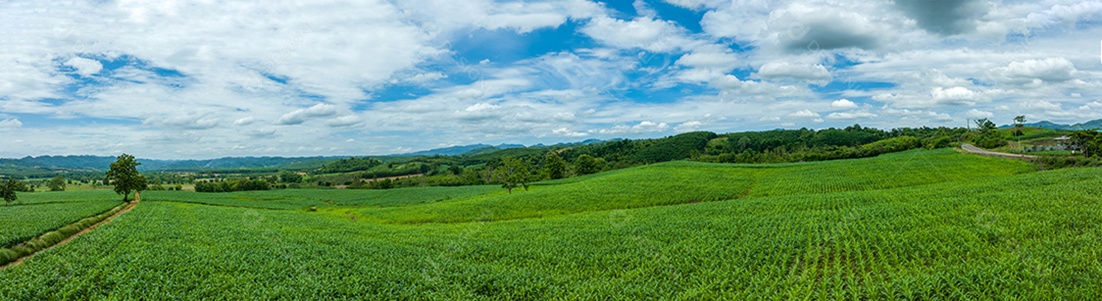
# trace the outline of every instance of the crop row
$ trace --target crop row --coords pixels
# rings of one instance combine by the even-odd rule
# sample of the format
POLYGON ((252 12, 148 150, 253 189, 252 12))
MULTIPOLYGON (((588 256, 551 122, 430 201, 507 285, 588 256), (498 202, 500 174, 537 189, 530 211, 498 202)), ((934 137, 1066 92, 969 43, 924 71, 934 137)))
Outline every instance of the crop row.
POLYGON ((122 209, 126 205, 119 205, 105 212, 100 213, 96 215, 83 218, 78 221, 52 231, 47 232, 24 242, 7 248, 0 248, 0 266, 15 260, 52 246, 73 235, 109 217, 122 209))
MULTIPOLYGON (((110 209, 122 203, 112 197, 110 201, 101 199, 97 200, 63 201, 6 206, 0 205, 0 244, 0 248, 12 246, 17 243, 22 242, 46 232, 80 220, 86 217, 98 214, 110 209)), ((67 192, 65 193, 36 193, 40 195, 48 194, 56 199, 74 196, 67 192)), ((79 198, 82 194, 76 194, 79 198)))

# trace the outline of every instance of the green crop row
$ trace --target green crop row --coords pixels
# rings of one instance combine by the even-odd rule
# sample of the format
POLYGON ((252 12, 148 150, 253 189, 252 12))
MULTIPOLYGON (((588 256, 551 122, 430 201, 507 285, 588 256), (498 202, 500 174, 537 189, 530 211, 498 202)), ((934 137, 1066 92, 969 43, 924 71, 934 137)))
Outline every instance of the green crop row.
POLYGON ((81 192, 72 193, 66 192, 64 193, 39 193, 27 195, 51 195, 55 201, 47 203, 41 202, 30 204, 6 206, 0 204, 0 244, 0 248, 7 247, 27 240, 48 231, 53 230, 82 219, 106 211, 120 204, 122 202, 111 197, 109 201, 101 199, 97 200, 89 199, 84 199, 85 194, 81 192), (66 201, 66 197, 74 198, 66 201))
POLYGON ((93 216, 86 217, 74 223, 72 223, 58 229, 48 232, 19 244, 6 248, 0 248, 0 266, 54 245, 67 238, 101 221, 114 214, 123 208, 126 204, 121 204, 106 211, 93 216))
POLYGON ((458 199, 498 191, 497 186, 462 186, 460 187, 437 187, 401 188, 382 190, 311 189, 292 189, 205 194, 180 191, 149 191, 143 193, 143 199, 149 201, 166 201, 270 209, 303 209, 311 206, 322 207, 347 206, 381 207, 398 206, 458 199))

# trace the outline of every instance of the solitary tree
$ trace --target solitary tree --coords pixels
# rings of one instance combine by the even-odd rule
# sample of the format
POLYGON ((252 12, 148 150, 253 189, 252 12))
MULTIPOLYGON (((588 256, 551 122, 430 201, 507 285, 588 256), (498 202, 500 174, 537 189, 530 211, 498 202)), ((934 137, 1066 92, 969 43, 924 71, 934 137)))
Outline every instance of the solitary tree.
POLYGON ((1015 131, 1013 132, 1013 136, 1018 137, 1018 143, 1019 151, 1024 154, 1024 149, 1021 144, 1021 138, 1024 134, 1023 130, 1024 124, 1026 121, 1026 117, 1023 115, 1019 115, 1014 118, 1015 126, 1015 131))
POLYGON ((123 195, 123 202, 128 201, 128 196, 131 191, 139 192, 144 191, 147 187, 147 183, 145 177, 138 172, 136 167, 142 163, 137 162, 133 156, 127 154, 123 154, 117 157, 117 161, 110 164, 110 169, 106 174, 106 178, 107 182, 113 184, 115 192, 123 195))
POLYGON ((1027 122, 1026 117, 1023 115, 1019 115, 1014 118, 1015 126, 1016 129, 1015 136, 1020 136, 1023 134, 1022 130, 1024 126, 1024 123, 1027 122))
POLYGON ((7 181, 0 183, 0 196, 4 199, 7 204, 9 204, 17 200, 17 194, 16 196, 17 186, 17 180, 9 178, 7 181))
POLYGON ((64 191, 66 188, 66 183, 65 179, 63 175, 58 175, 53 178, 47 183, 48 188, 52 191, 64 191))
POLYGON ((545 161, 544 165, 546 170, 548 174, 551 179, 560 179, 566 177, 566 171, 567 165, 564 159, 556 152, 552 151, 545 157, 545 161))
POLYGON ((502 188, 507 189, 510 194, 513 189, 519 187, 523 187, 526 191, 528 188, 529 171, 526 164, 522 160, 511 157, 504 157, 502 161, 501 165, 494 170, 495 176, 502 184, 502 188))

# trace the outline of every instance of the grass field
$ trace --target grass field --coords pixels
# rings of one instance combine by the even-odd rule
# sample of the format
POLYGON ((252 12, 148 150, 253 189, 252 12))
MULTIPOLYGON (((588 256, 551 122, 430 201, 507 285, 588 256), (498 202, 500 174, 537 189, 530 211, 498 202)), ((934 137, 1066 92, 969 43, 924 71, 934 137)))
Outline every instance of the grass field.
POLYGON ((110 191, 81 191, 77 192, 44 192, 24 194, 20 194, 20 201, 12 205, 0 205, 0 248, 11 246, 29 239, 43 233, 77 221, 85 217, 104 212, 122 203, 121 199, 116 199, 110 191))
POLYGON ((1102 169, 1066 169, 1036 172, 1026 163, 937 150, 909 152, 867 159, 774 165, 729 165, 674 162, 549 182, 509 194, 487 187, 456 191, 410 189, 377 196, 374 191, 296 190, 221 194, 147 192, 141 205, 97 230, 1 272, 0 299, 573 299, 606 300, 673 299, 906 299, 910 300, 1011 299, 1097 299, 1102 296, 1102 183, 1102 169), (323 205, 317 213, 301 210, 319 200, 323 205))

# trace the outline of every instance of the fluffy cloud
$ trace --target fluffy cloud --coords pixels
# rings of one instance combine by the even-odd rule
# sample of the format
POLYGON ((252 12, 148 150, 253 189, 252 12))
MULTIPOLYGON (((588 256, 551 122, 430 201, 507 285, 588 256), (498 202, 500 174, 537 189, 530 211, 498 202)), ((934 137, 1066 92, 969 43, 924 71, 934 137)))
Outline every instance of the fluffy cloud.
POLYGON ((856 108, 859 106, 855 103, 847 99, 839 99, 837 100, 836 100, 831 103, 831 107, 835 108, 844 109, 849 109, 856 108))
POLYGON ((790 79, 809 82, 819 85, 825 85, 832 79, 831 75, 824 66, 820 65, 797 64, 793 64, 786 62, 771 62, 764 65, 758 70, 758 74, 764 79, 769 80, 775 80, 790 79))
POLYGON ((965 116, 972 119, 991 118, 995 116, 992 112, 977 110, 979 109, 971 109, 965 113, 965 116))
POLYGON ((653 19, 649 17, 641 17, 628 21, 607 17, 598 17, 591 20, 581 31, 596 40, 607 45, 620 48, 638 48, 655 52, 668 52, 683 49, 690 49, 697 43, 685 37, 685 31, 673 22, 653 19))
POLYGON ((988 73, 1000 83, 1014 85, 1022 85, 1029 84, 1038 85, 1044 83, 1057 83, 1067 81, 1073 79, 1078 72, 1073 63, 1065 58, 1048 58, 1044 59, 1032 59, 1012 62, 1005 67, 993 68, 988 73))
POLYGON ((618 125, 608 129, 602 129, 598 131, 601 134, 614 134, 629 133, 634 134, 656 132, 666 131, 669 127, 667 123, 663 122, 642 121, 639 123, 631 126, 625 125, 618 125))
POLYGON ((813 112, 810 110, 804 109, 806 110, 802 110, 789 114, 790 117, 792 117, 815 118, 821 116, 817 113, 813 112))
POLYGON ((0 120, 0 128, 18 128, 23 126, 23 123, 18 119, 2 119, 4 120, 0 120))
POLYGON ((101 71, 103 67, 101 63, 95 60, 79 57, 73 57, 65 62, 65 65, 70 66, 76 69, 76 73, 86 77, 97 73, 101 71))
POLYGON ((320 103, 305 109, 300 109, 284 114, 278 119, 278 123, 282 125, 294 125, 301 124, 311 119, 326 118, 337 114, 337 107, 333 105, 320 103))
POLYGON ((831 113, 826 117, 827 119, 846 120, 861 119, 874 118, 878 117, 878 115, 865 111, 856 111, 854 112, 837 112, 831 113))

